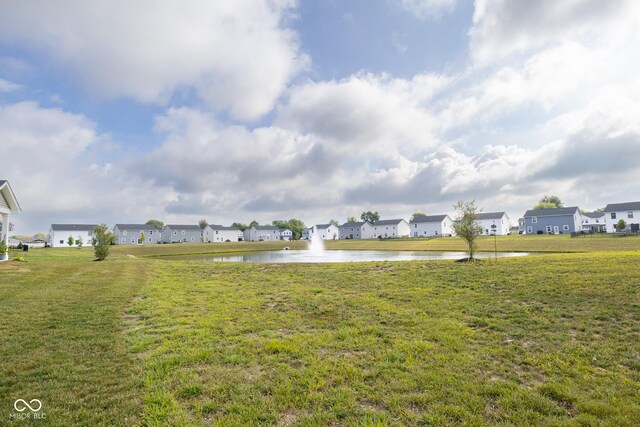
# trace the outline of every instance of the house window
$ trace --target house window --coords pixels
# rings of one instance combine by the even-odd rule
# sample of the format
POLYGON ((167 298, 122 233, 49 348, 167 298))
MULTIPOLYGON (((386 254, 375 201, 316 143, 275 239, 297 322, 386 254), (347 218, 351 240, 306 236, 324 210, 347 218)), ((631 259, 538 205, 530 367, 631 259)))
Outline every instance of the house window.
POLYGON ((122 234, 125 236, 127 235, 127 230, 123 230, 122 234))
POLYGON ((174 231, 173 234, 176 235, 177 235, 177 231, 174 231))
POLYGON ((568 229, 569 231, 569 225, 565 225, 567 224, 563 225, 563 230, 567 231, 568 229))
POLYGON ((135 238, 131 238, 131 242, 133 245, 136 241, 135 238))
POLYGON ((126 243, 126 239, 122 238, 121 240, 121 244, 125 244, 126 243))
POLYGON ((153 230, 149 230, 149 234, 150 236, 153 235, 153 230))
POLYGON ((527 228, 527 232, 528 234, 532 234, 533 233, 533 229, 532 226, 528 226, 527 228))
POLYGON ((611 219, 616 219, 616 214, 617 213, 613 212, 611 214, 611 219))
POLYGON ((181 233, 183 235, 185 235, 185 230, 182 230, 181 233))
POLYGON ((547 233, 551 233, 552 229, 553 228, 549 225, 545 227, 547 228, 546 229, 547 233))
POLYGON ((60 240, 60 244, 64 244, 64 241, 62 240, 60 240))
POLYGON ((88 231, 88 236, 91 237, 92 235, 92 231, 88 231))
POLYGON ((634 217, 633 214, 632 210, 631 212, 630 210, 627 214, 628 218, 631 219, 634 217))
POLYGON ((194 241, 194 237, 192 235, 191 240, 192 241, 194 241))
POLYGON ((532 217, 532 223, 537 223, 537 217, 532 217))

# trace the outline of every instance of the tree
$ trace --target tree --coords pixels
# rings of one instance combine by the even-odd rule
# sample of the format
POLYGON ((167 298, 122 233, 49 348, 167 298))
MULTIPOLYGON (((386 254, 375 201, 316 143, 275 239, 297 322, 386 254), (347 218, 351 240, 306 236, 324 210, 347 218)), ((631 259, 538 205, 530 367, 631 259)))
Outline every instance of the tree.
POLYGON ((302 236, 302 232, 305 228, 305 225, 303 221, 298 219, 291 219, 287 221, 281 220, 276 220, 272 221, 272 225, 280 229, 287 229, 291 230, 293 235, 292 238, 294 240, 298 240, 302 236))
POLYGON ((410 222, 414 221, 416 218, 421 217, 426 217, 427 215, 426 213, 422 212, 416 212, 411 216, 410 221, 410 222))
POLYGON ((97 260, 102 261, 108 256, 109 252, 109 246, 113 244, 115 240, 115 236, 108 228, 106 224, 102 224, 95 227, 93 230, 92 246, 94 247, 94 252, 97 260))
POLYGON ((626 229, 627 225, 624 219, 620 219, 615 225, 615 228, 620 232, 624 231, 626 229))
POLYGON ((74 245, 75 243, 75 239, 70 235, 67 240, 67 243, 70 247, 74 245))
POLYGON ((241 231, 245 231, 246 229, 251 228, 246 224, 244 224, 235 222, 230 226, 237 228, 241 231))
POLYGON ((551 196, 545 195, 533 209, 542 209, 561 208, 565 206, 559 197, 553 195, 551 196))
POLYGON ((198 224, 201 230, 203 230, 207 227, 208 223, 206 219, 203 219, 199 220, 198 224))
POLYGON ((82 237, 79 235, 75 242, 78 247, 78 248, 82 248, 82 247, 84 243, 82 237))
POLYGON ((469 202, 459 201, 454 207, 457 213, 457 216, 454 222, 453 228, 457 236, 458 236, 465 240, 468 247, 467 251, 469 255, 469 261, 473 261, 473 257, 477 247, 476 239, 482 232, 482 227, 476 220, 480 211, 473 200, 469 202))
POLYGON ((141 232, 139 237, 139 241, 141 244, 145 244, 144 243, 146 239, 146 238, 143 232, 141 232))
POLYGON ((367 211, 362 213, 360 217, 363 221, 366 221, 370 223, 374 223, 380 219, 380 216, 378 212, 367 211))
POLYGON ((259 222, 255 220, 254 220, 250 222, 248 228, 250 228, 254 226, 259 226, 259 222))
POLYGON ((331 219, 329 222, 329 224, 331 224, 337 227, 341 226, 340 225, 338 221, 334 219, 331 219))
POLYGON ((354 216, 350 216, 348 217, 346 222, 357 222, 357 218, 354 216))
POLYGON ((37 232, 33 237, 34 239, 41 240, 46 240, 47 236, 47 234, 42 232, 37 232))
POLYGON ((151 219, 146 222, 147 225, 153 225, 156 229, 161 230, 163 229, 165 224, 162 221, 154 219, 151 219))

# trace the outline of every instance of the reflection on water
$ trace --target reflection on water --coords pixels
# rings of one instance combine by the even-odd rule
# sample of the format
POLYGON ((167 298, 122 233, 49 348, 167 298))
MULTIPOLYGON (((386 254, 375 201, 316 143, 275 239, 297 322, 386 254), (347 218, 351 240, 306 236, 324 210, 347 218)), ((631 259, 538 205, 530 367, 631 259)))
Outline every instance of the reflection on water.
MULTIPOLYGON (((166 257, 165 259, 202 261, 207 262, 243 262, 266 263, 323 263, 346 262, 382 261, 440 260, 455 260, 465 258, 466 252, 422 252, 400 251, 367 251, 345 250, 326 250, 320 253, 306 250, 279 250, 277 251, 265 251, 218 255, 199 255, 184 257, 166 257)), ((497 257, 508 257, 527 256, 529 253, 506 253, 497 253, 497 257)), ((479 252, 474 255, 478 258, 491 258, 496 255, 491 252, 479 252)))

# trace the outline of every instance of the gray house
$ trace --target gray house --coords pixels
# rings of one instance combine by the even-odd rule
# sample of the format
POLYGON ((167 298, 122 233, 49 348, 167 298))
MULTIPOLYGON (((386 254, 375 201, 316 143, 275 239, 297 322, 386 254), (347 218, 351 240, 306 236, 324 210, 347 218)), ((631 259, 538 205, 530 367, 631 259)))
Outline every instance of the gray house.
POLYGON ((578 207, 562 207, 564 208, 541 209, 535 209, 526 211, 524 215, 524 222, 525 234, 564 234, 578 232, 582 231, 582 216, 578 207))
POLYGON ((244 241, 276 241, 281 240, 281 230, 274 226, 252 226, 244 231, 243 235, 244 241))
POLYGON ((198 243, 202 241, 202 229, 197 225, 166 225, 162 232, 162 243, 198 243))
POLYGON ((161 231, 154 226, 149 224, 116 224, 113 229, 113 233, 115 237, 115 244, 156 244, 161 242, 161 231), (144 234, 144 241, 140 236, 144 234))
POLYGON ((362 221, 358 222, 347 222, 339 226, 339 239, 368 239, 372 238, 373 232, 373 228, 371 224, 366 221, 362 221))

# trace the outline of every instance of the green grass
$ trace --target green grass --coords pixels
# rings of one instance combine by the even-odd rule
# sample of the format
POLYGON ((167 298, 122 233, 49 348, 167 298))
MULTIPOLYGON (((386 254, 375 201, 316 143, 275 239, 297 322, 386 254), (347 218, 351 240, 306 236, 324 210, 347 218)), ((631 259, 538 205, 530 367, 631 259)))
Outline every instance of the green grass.
MULTIPOLYGON (((27 262, 0 263, 0 425, 6 424, 15 398, 41 399, 47 418, 42 425, 495 425, 636 425, 640 415, 640 251, 623 251, 635 238, 602 239, 602 252, 550 254, 465 265, 448 261, 317 265, 202 263, 153 259, 158 255, 278 248, 281 243, 173 245, 115 248, 107 262, 92 262, 90 249, 33 250, 26 255, 27 262)), ((511 236, 500 239, 505 246, 519 247, 522 238, 538 250, 590 251, 594 242, 562 236, 511 236)), ((417 243, 404 241, 347 242, 349 248, 367 246, 372 249, 406 247, 417 243)), ((419 242, 423 248, 450 244, 447 238, 419 242)))

